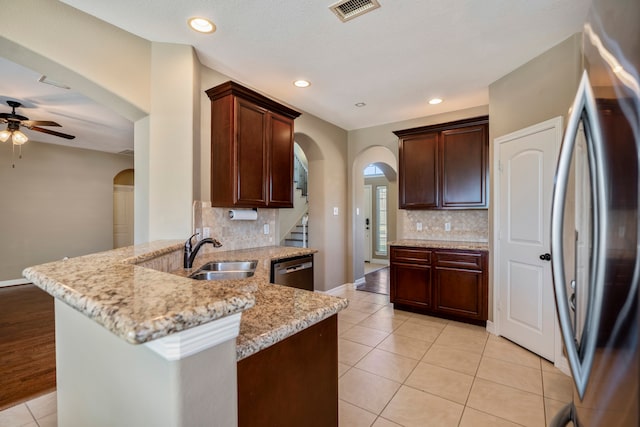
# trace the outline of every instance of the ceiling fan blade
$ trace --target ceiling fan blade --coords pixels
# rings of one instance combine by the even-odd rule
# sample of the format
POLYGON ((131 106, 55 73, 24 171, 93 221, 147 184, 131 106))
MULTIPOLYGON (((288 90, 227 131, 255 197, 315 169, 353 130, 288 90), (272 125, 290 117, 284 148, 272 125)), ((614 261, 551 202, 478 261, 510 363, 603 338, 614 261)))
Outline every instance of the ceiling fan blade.
POLYGON ((21 124, 28 127, 35 126, 50 126, 61 127, 61 125, 56 122, 52 121, 31 120, 26 120, 21 122, 21 124))
POLYGON ((13 116, 13 115, 9 113, 0 113, 0 118, 6 119, 14 117, 13 116))
POLYGON ((75 136, 55 131, 35 126, 31 126, 26 128, 55 136, 61 137, 67 139, 73 139, 76 137, 75 136))

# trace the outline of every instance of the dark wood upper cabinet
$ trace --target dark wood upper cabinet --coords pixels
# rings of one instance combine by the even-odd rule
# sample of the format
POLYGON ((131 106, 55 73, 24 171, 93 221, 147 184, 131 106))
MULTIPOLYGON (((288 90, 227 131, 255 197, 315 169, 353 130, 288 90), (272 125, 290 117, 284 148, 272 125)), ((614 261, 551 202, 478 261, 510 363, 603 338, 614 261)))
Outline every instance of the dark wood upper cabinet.
POLYGON ((437 208, 439 199, 438 164, 438 132, 408 136, 400 139, 399 148, 401 165, 399 169, 400 207, 407 209, 413 208, 419 209, 437 208))
POLYGON ((399 203, 401 209, 435 209, 488 208, 488 115, 459 121, 398 131, 393 132, 399 137, 399 203))
POLYGON ((230 81, 205 91, 211 100, 211 199, 213 207, 269 207, 274 208, 293 207, 293 121, 300 113, 276 102, 238 84, 230 81))

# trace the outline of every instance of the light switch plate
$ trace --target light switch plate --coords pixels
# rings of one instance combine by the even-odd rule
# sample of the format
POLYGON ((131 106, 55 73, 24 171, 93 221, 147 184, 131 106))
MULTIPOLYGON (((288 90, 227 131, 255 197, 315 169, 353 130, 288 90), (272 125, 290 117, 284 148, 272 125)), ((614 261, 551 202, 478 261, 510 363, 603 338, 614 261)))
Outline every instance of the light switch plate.
POLYGON ((421 231, 423 230, 423 226, 421 222, 417 222, 419 223, 416 223, 416 227, 417 231, 421 231))
POLYGON ((203 227, 203 233, 202 238, 210 238, 211 236, 211 231, 210 227, 203 227))
POLYGON ((269 233, 269 228, 270 228, 268 223, 265 223, 263 227, 263 233, 266 235, 270 234, 269 233))
POLYGON ((446 224, 445 222, 445 228, 444 226, 445 231, 450 231, 451 229, 451 225, 448 221, 446 224))
POLYGON ((339 214, 339 210, 338 207, 334 207, 333 210, 333 215, 336 216, 339 214))

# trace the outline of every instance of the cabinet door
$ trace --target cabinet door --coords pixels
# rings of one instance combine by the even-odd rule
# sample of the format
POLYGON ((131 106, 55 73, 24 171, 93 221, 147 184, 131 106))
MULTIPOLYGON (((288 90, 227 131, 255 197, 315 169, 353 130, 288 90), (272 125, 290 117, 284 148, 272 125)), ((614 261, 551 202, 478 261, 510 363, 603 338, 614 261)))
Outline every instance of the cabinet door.
POLYGON ((246 100, 236 98, 236 145, 235 149, 236 163, 236 194, 234 198, 237 205, 251 207, 263 207, 267 205, 267 194, 266 190, 267 174, 267 146, 266 142, 267 130, 267 119, 268 111, 246 100))
POLYGON ((431 308, 431 267, 426 265, 399 263, 391 263, 390 298, 391 302, 419 308, 431 308))
POLYGON ((434 273, 434 294, 435 299, 434 304, 437 311, 457 316, 480 320, 486 320, 486 296, 484 290, 484 274, 480 271, 467 270, 447 267, 436 267, 434 273))
POLYGON ((288 208, 293 208, 293 120, 280 115, 269 114, 269 129, 268 136, 270 169, 269 173, 268 190, 269 197, 268 202, 269 207, 288 208))
POLYGON ((481 251, 440 250, 434 253, 435 263, 433 278, 434 288, 434 307, 436 311, 459 317, 475 320, 487 320, 487 311, 488 297, 486 263, 486 253, 481 251))
POLYGON ((408 209, 433 208, 438 207, 438 132, 405 137, 399 141, 399 190, 400 208, 408 209))
POLYGON ((442 194, 441 208, 458 208, 467 207, 480 208, 487 207, 488 159, 488 138, 486 125, 468 127, 442 131, 441 136, 441 148, 442 194))

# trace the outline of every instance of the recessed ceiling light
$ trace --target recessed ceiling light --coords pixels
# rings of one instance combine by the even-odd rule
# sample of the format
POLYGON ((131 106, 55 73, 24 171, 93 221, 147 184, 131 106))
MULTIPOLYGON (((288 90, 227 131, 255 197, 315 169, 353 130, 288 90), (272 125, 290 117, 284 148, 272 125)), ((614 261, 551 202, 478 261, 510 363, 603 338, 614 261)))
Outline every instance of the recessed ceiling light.
POLYGON ((362 102, 359 102, 354 105, 357 107, 362 107, 366 106, 366 103, 362 102))
POLYGON ((310 82, 306 80, 295 80, 293 84, 297 87, 301 88, 305 88, 310 86, 310 82))
POLYGON ((430 105, 436 105, 441 103, 444 101, 440 98, 433 98, 428 101, 430 105))
POLYGON ((216 26, 209 20, 205 18, 197 17, 193 17, 188 20, 189 26, 194 30, 201 33, 212 33, 216 30, 216 26))

